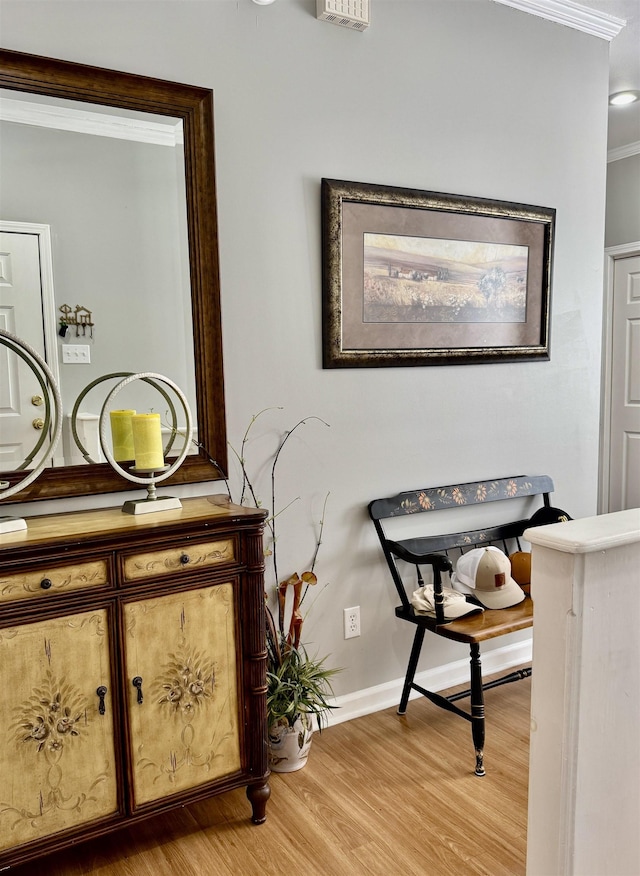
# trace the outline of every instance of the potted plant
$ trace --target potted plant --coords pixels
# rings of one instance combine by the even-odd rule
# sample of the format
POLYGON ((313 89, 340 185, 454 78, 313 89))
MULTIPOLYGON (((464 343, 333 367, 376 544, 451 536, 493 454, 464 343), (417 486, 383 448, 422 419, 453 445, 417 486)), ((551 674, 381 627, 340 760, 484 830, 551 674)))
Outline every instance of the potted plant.
POLYGON ((299 608, 309 586, 316 583, 316 577, 312 570, 300 576, 296 574, 278 585, 279 620, 277 627, 270 608, 266 607, 267 625, 267 699, 269 762, 270 769, 277 772, 291 772, 305 766, 312 738, 314 716, 319 732, 326 720, 327 712, 335 706, 328 701, 328 696, 332 694, 331 679, 339 670, 325 666, 326 658, 310 657, 300 640, 303 618, 299 608), (284 633, 284 616, 289 586, 292 586, 293 596, 288 634, 284 633))
MULTIPOLYGON (((300 640, 304 621, 303 608, 309 587, 317 585, 317 577, 314 570, 321 541, 328 495, 325 500, 314 552, 309 569, 301 574, 295 573, 280 581, 277 554, 277 520, 286 508, 276 512, 276 470, 283 448, 293 433, 312 419, 328 425, 315 416, 301 420, 283 435, 270 461, 271 507, 266 523, 267 531, 265 553, 272 561, 277 607, 277 621, 269 605, 269 593, 266 602, 267 676, 267 707, 270 769, 286 773, 305 766, 312 737, 314 717, 318 730, 322 729, 329 710, 336 707, 328 701, 332 694, 331 679, 339 670, 326 667, 327 657, 312 657, 300 640)), ((231 448, 239 463, 242 475, 241 504, 249 498, 257 508, 262 506, 248 473, 246 455, 250 431, 257 420, 268 408, 253 416, 245 432, 239 453, 231 448)))

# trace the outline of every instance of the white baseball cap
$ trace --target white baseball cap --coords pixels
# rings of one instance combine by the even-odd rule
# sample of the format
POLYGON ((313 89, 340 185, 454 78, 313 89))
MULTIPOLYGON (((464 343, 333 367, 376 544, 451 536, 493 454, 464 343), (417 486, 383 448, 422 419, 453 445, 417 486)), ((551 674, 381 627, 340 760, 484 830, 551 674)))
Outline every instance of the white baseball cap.
MULTIPOLYGON (((484 610, 481 606, 468 602, 462 594, 446 587, 442 587, 444 620, 452 620, 470 613, 484 610)), ((416 613, 436 617, 434 590, 433 584, 421 587, 412 594, 411 603, 416 613)))
POLYGON ((491 609, 506 608, 517 604, 525 598, 524 592, 511 577, 511 565, 508 557, 500 550, 492 545, 488 547, 473 549, 462 555, 457 561, 455 570, 451 578, 452 587, 461 593, 474 596, 484 607, 491 609))

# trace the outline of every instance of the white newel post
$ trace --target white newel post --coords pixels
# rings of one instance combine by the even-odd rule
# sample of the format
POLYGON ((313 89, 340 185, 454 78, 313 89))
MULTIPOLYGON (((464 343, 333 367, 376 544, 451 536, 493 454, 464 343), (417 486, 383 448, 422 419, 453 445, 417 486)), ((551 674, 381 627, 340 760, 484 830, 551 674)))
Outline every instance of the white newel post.
POLYGON ((640 508, 530 529, 524 535, 532 544, 532 596, 534 600, 533 658, 528 830, 527 876, 640 876, 640 508))

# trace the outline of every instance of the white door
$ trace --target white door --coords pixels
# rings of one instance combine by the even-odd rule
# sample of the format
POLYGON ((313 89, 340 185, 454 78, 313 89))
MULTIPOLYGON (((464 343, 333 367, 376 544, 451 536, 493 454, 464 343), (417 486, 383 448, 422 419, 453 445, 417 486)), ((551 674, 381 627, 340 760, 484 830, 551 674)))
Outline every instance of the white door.
MULTIPOLYGON (((24 340, 45 359, 45 343, 43 309, 41 234, 0 230, 0 327, 24 340)), ((41 434, 40 422, 46 418, 42 387, 28 364, 3 344, 0 348, 0 471, 12 471, 21 465, 36 445, 41 434)))
POLYGON ((612 351, 611 364, 611 399, 609 481, 609 512, 640 507, 640 255, 615 259, 613 271, 612 351))

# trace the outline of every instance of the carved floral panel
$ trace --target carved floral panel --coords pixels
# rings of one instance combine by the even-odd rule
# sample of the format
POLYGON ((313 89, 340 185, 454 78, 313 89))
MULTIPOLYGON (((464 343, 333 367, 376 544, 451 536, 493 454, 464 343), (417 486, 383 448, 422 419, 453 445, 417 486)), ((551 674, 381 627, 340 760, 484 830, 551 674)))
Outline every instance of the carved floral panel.
POLYGON ((0 850, 28 842, 117 812, 116 770, 113 736, 112 687, 107 630, 107 612, 98 610, 0 630, 0 833, 0 850), (104 715, 100 713, 100 698, 95 691, 102 686, 106 687, 104 715))
POLYGON ((239 738, 234 607, 232 583, 226 583, 125 604, 125 655, 135 804, 140 805, 211 781, 239 770, 241 765, 239 738), (133 679, 142 679, 136 687, 133 679))

